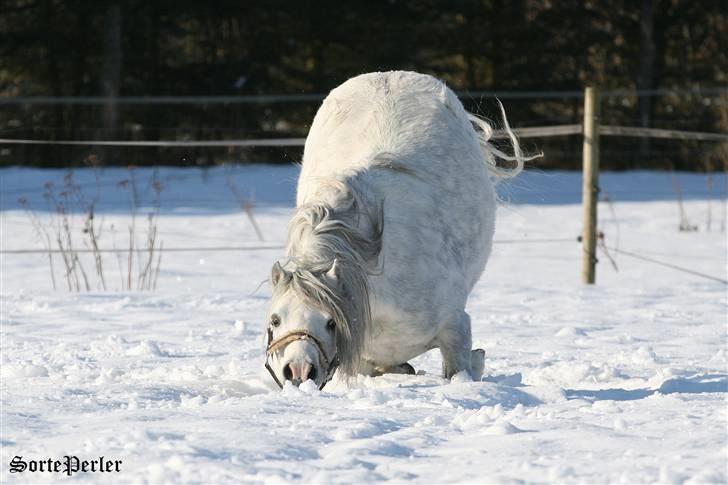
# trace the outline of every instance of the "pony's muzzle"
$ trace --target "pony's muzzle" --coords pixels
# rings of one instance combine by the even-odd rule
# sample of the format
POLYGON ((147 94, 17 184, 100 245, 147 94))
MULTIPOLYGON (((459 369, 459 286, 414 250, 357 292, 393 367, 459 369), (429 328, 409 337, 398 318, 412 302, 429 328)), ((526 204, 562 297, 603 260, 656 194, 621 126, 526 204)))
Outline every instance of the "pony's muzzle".
POLYGON ((339 359, 335 352, 331 359, 328 357, 323 345, 317 338, 305 329, 297 329, 286 333, 276 339, 273 339, 272 331, 269 327, 268 334, 265 367, 279 387, 283 389, 286 379, 296 386, 309 379, 315 382, 320 390, 330 381, 339 365, 339 359), (281 369, 282 375, 277 375, 272 366, 274 356, 279 349, 283 355, 278 358, 284 363, 281 369))
POLYGON ((315 381, 318 373, 316 367, 306 360, 298 360, 294 361, 290 361, 284 365, 283 370, 284 378, 292 382, 293 385, 298 386, 303 382, 310 379, 315 381))

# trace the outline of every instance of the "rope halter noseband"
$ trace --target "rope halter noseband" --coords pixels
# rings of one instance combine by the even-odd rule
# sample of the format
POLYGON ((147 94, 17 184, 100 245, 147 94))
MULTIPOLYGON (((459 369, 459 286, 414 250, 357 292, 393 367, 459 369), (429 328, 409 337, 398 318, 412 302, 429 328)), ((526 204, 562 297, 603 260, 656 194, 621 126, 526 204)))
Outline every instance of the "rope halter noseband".
POLYGON ((319 387, 319 391, 331 380, 339 364, 339 359, 336 353, 330 360, 321 341, 308 331, 303 329, 298 329, 285 333, 277 339, 273 340, 273 329, 269 327, 267 332, 266 353, 265 367, 282 390, 283 385, 274 372, 270 364, 273 353, 281 347, 298 340, 310 340, 316 347, 320 356, 326 373, 324 379, 319 387))

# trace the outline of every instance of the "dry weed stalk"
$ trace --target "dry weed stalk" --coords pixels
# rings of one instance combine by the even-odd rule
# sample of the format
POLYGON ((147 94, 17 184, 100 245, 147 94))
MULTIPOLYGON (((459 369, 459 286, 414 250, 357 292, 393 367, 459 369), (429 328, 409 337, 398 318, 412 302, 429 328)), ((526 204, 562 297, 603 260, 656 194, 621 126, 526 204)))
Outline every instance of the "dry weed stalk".
MULTIPOLYGON (((137 285, 138 289, 147 290, 151 290, 154 282, 155 268, 153 267, 157 237, 157 223, 160 207, 160 197, 162 186, 158 180, 152 180, 152 188, 155 194, 154 210, 148 216, 148 225, 146 243, 146 260, 143 264, 138 276, 138 281, 137 285)), ((138 259, 141 261, 141 254, 138 259)))
POLYGON ((130 166, 130 178, 119 182, 118 186, 130 190, 130 202, 131 222, 128 228, 129 240, 128 255, 126 269, 126 290, 132 290, 133 269, 135 262, 137 267, 136 278, 136 290, 151 290, 156 288, 156 279, 161 261, 161 253, 157 259, 157 267, 154 266, 155 253, 162 250, 157 248, 158 232, 157 228, 160 205, 160 198, 163 186, 159 180, 155 171, 150 182, 151 188, 154 192, 154 208, 147 218, 148 222, 144 250, 136 242, 137 225, 136 221, 139 205, 139 193, 134 167, 130 166), (136 262, 133 260, 136 253, 136 262))
POLYGON ((264 242, 264 237, 254 217, 255 201, 254 193, 250 198, 244 198, 230 175, 228 174, 226 178, 226 183, 238 202, 240 207, 247 215, 255 231, 257 236, 261 242, 264 242))
MULTIPOLYGON (((84 236, 83 243, 92 254, 96 272, 96 282, 97 288, 107 291, 100 240, 104 224, 96 218, 96 207, 100 194, 100 181, 97 168, 93 166, 96 180, 96 192, 93 198, 88 199, 76 182, 72 170, 65 174, 62 189, 56 192, 52 183, 45 183, 43 196, 49 206, 52 215, 48 227, 44 225, 26 198, 21 196, 18 201, 27 214, 37 235, 41 240, 47 253, 53 289, 57 290, 53 254, 58 251, 65 269, 64 277, 69 291, 91 291, 91 283, 76 248, 77 240, 74 239, 74 209, 79 210, 84 214, 82 232, 84 236)), ((158 221, 162 185, 155 173, 149 184, 155 193, 154 208, 148 216, 145 249, 137 248, 136 220, 139 204, 139 195, 136 177, 133 167, 130 167, 130 179, 119 182, 116 186, 130 189, 130 208, 131 222, 128 228, 129 238, 128 256, 124 273, 120 251, 116 252, 116 233, 114 224, 110 224, 112 245, 116 255, 122 289, 132 290, 132 279, 136 281, 136 290, 151 290, 156 289, 162 258, 162 243, 158 239, 158 221), (136 278, 134 278, 134 253, 137 253, 137 269, 136 278)))
MULTIPOLYGON (((21 197, 17 200, 30 219, 35 232, 37 236, 42 242, 47 253, 53 289, 57 290, 56 280, 55 276, 53 254, 53 246, 50 235, 44 224, 42 224, 26 197, 21 197)), ((49 184, 46 184, 46 189, 49 189, 49 184)))
POLYGON ((671 174, 673 191, 674 191, 678 205, 680 221, 679 226, 679 231, 690 232, 697 231, 698 229, 697 225, 692 225, 689 220, 683 204, 682 190, 682 186, 672 170, 671 174))

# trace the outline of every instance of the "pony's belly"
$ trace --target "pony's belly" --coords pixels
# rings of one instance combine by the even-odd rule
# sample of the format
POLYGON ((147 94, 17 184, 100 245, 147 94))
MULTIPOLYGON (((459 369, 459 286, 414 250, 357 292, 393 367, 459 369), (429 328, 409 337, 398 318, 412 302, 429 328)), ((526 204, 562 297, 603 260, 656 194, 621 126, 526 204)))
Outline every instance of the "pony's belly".
POLYGON ((424 346, 420 345, 416 346, 392 346, 384 345, 367 352, 364 356, 364 360, 376 367, 390 367, 405 363, 428 351, 431 347, 424 346))
POLYGON ((375 320, 374 326, 376 330, 372 336, 371 342, 364 354, 364 359, 378 366, 392 366, 404 363, 433 348, 433 343, 441 325, 431 324, 412 315, 409 320, 401 319, 395 321, 398 323, 387 323, 383 324, 379 321, 375 320))

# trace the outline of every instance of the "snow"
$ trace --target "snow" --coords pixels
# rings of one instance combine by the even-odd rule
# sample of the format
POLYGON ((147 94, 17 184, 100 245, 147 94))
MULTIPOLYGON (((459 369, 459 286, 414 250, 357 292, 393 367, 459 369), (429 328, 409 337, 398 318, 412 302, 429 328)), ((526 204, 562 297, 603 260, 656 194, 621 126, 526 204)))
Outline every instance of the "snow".
MULTIPOLYGON (((270 482, 345 483, 389 480, 399 482, 726 482, 728 368, 726 285, 615 253, 618 273, 601 252, 595 287, 579 284, 580 176, 569 172, 529 173, 500 188, 505 204, 499 212, 496 240, 534 240, 530 243, 497 243, 489 265, 468 302, 476 347, 486 349, 484 381, 470 382, 458 375, 451 383, 439 378, 440 354, 431 351, 411 362, 420 375, 360 377, 348 382, 337 377, 320 392, 311 382, 278 390, 263 369, 263 321, 270 292, 264 281, 281 248, 294 199, 296 167, 249 167, 208 169, 160 169, 155 173, 162 183, 158 232, 166 247, 268 246, 267 250, 164 253, 157 291, 122 291, 115 255, 103 255, 110 290, 75 293, 52 291, 46 254, 2 255, 1 431, 3 483, 60 481, 63 477, 45 473, 10 474, 8 464, 15 455, 36 459, 73 456, 122 460, 121 473, 77 474, 84 480, 123 482, 270 482), (232 181, 245 197, 255 198, 255 218, 267 241, 261 244, 228 185, 232 181)), ((613 204, 600 203, 600 224, 608 245, 726 279, 726 241, 723 190, 707 193, 705 175, 678 174, 688 216, 698 232, 678 232, 679 216, 669 174, 658 172, 604 173, 600 182, 613 204), (707 230, 708 209, 712 214, 711 231, 707 230)), ((53 219, 41 195, 45 181, 62 187, 64 172, 12 168, 0 170, 2 249, 43 247, 16 198, 25 196, 44 224, 53 219)), ((106 169, 100 176, 97 216, 107 228, 114 223, 119 247, 129 220, 129 189, 116 186, 130 175, 126 169, 106 169)), ((153 203, 150 169, 136 169, 142 222, 153 203)), ((96 191, 95 174, 78 169, 73 176, 89 195, 96 191)), ((100 246, 111 247, 111 232, 105 229, 100 246)), ((81 260, 93 273, 93 261, 85 254, 81 260)), ((80 240, 81 217, 73 219, 80 240)), ((713 185, 725 188, 724 174, 713 185)), ((55 276, 63 281, 58 259, 55 276)))

